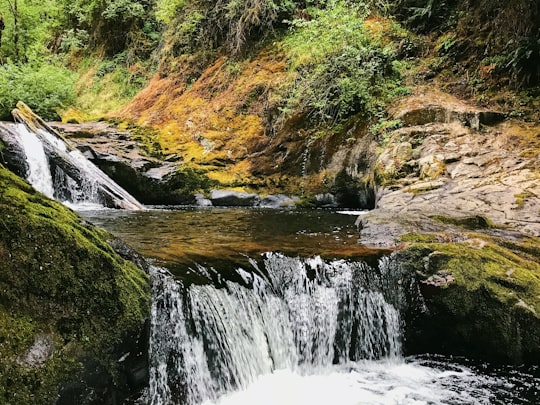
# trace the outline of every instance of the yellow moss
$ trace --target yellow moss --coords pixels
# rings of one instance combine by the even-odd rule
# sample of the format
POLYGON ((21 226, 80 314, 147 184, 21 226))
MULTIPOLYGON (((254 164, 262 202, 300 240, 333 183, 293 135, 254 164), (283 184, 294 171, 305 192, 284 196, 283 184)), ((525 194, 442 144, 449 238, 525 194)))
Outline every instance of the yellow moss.
POLYGON ((516 201, 516 205, 517 205, 516 209, 522 209, 524 206, 528 198, 535 197, 535 194, 532 193, 528 191, 524 191, 524 192, 517 194, 513 195, 516 201))
POLYGON ((523 255, 518 247, 522 244, 532 243, 536 244, 540 243, 539 238, 527 238, 513 246, 505 246, 503 242, 481 235, 475 235, 476 243, 479 238, 486 243, 472 245, 466 241, 458 243, 438 243, 422 242, 412 245, 411 249, 426 249, 431 252, 435 252, 439 258, 435 260, 434 265, 428 268, 428 275, 441 271, 452 274, 456 284, 464 287, 470 291, 486 288, 493 292, 504 302, 516 302, 520 300, 540 314, 540 263, 536 255, 532 261, 530 256, 523 255))

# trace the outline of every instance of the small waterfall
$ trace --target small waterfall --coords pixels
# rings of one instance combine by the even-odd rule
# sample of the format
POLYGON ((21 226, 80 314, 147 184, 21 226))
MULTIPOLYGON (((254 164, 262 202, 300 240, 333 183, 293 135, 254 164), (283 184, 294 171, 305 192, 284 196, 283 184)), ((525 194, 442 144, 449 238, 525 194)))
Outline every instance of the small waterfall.
POLYGON ((17 129, 16 133, 21 134, 19 135, 20 143, 26 155, 29 171, 27 179, 34 187, 37 190, 41 192, 50 198, 54 198, 54 190, 53 181, 48 161, 42 144, 36 135, 28 130, 23 124, 17 124, 17 129))
POLYGON ((69 205, 74 205, 80 207, 84 205, 130 209, 138 209, 142 208, 140 203, 92 163, 77 149, 68 147, 66 143, 56 135, 42 128, 30 131, 25 124, 0 123, 0 135, 8 141, 17 143, 24 152, 28 167, 26 178, 35 188, 49 197, 54 198, 69 205))
MULTIPOLYGON (((237 269, 240 282, 224 281, 218 285, 189 285, 176 280, 164 269, 153 268, 153 297, 150 351, 150 403, 154 405, 177 404, 197 404, 214 400, 225 393, 246 387, 259 376, 283 369, 294 370, 303 374, 311 374, 330 366, 365 359, 399 359, 401 351, 399 306, 401 301, 401 292, 397 267, 390 258, 381 259, 377 268, 373 269, 364 263, 343 260, 325 261, 318 257, 309 259, 293 258, 275 253, 266 253, 261 264, 251 261, 253 268, 249 271, 237 269)), ((210 273, 211 269, 200 268, 199 274, 210 273)))

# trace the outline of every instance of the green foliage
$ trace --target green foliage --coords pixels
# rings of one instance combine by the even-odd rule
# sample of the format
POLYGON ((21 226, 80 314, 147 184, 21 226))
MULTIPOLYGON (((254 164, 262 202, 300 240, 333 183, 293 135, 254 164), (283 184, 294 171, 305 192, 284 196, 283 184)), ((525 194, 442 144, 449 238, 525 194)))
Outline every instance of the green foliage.
POLYGON ((157 44, 155 34, 157 27, 152 7, 153 2, 146 0, 114 0, 110 1, 96 0, 58 0, 62 5, 66 20, 65 29, 61 41, 71 45, 74 39, 88 38, 88 45, 93 49, 103 49, 107 56, 112 56, 125 50, 128 45, 134 47, 144 42, 146 47, 148 42, 153 50, 157 44), (138 40, 133 41, 134 37, 138 40))
POLYGON ((209 48, 214 49, 224 45, 231 53, 237 54, 243 51, 250 40, 263 38, 285 19, 291 18, 297 5, 295 1, 289 0, 221 0, 214 2, 199 0, 157 0, 156 13, 158 19, 163 22, 170 22, 166 37, 167 49, 177 56, 185 53, 209 48))
POLYGON ((455 9, 458 3, 458 0, 396 0, 389 5, 388 10, 406 23, 407 25, 416 30, 424 33, 440 29, 448 28, 455 24, 455 9))
POLYGON ((64 34, 61 39, 60 50, 64 52, 76 51, 80 50, 84 48, 88 45, 89 41, 89 36, 87 31, 78 29, 68 29, 64 34))
POLYGON ((48 54, 48 48, 54 40, 55 33, 63 20, 61 10, 57 0, 44 0, 39 2, 32 0, 11 0, 0 2, 0 15, 4 16, 5 28, 2 34, 1 55, 4 61, 9 58, 17 62, 24 62, 40 60, 43 56, 48 54))
POLYGON ((521 38, 519 41, 509 43, 510 51, 506 67, 511 69, 512 73, 512 78, 517 87, 521 87, 532 86, 540 84, 540 37, 534 36, 521 38))
POLYGON ((370 127, 370 133, 376 137, 383 145, 388 143, 390 137, 393 131, 403 126, 403 122, 399 119, 395 120, 380 119, 376 124, 370 127))
POLYGON ((395 63, 395 53, 393 47, 385 45, 366 30, 363 24, 369 9, 364 5, 351 5, 342 1, 334 2, 325 10, 312 10, 312 21, 299 20, 294 22, 294 32, 285 39, 284 47, 290 58, 290 68, 297 72, 295 82, 286 84, 282 90, 285 100, 280 110, 286 115, 302 115, 311 123, 331 126, 359 113, 367 117, 380 115, 386 103, 395 95, 403 92, 399 71, 399 65, 395 63))
POLYGON ((452 52, 452 49, 455 48, 456 44, 457 44, 457 40, 456 36, 452 33, 441 36, 438 40, 436 46, 436 50, 437 52, 440 56, 447 55, 452 52))
POLYGON ((176 14, 186 6, 187 0, 158 0, 156 3, 156 12, 155 10, 157 20, 169 24, 175 18, 176 14))
POLYGON ((65 107, 74 101, 75 94, 74 90, 75 74, 64 68, 49 64, 33 65, 29 64, 17 65, 8 63, 0 67, 0 119, 9 119, 11 111, 18 101, 23 101, 39 115, 45 119, 52 120, 58 118, 58 110, 65 107))

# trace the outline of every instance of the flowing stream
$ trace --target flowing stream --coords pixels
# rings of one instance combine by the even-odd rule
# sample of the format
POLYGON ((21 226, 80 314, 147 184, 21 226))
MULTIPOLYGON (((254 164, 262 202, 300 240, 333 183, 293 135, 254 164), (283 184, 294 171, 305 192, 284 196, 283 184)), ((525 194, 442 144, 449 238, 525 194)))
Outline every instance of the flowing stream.
MULTIPOLYGON (((121 237, 155 262, 151 269, 153 296, 149 348, 150 386, 137 403, 149 405, 256 405, 451 404, 536 404, 540 394, 539 368, 516 370, 429 355, 403 358, 402 349, 403 310, 407 307, 407 294, 415 294, 415 286, 390 252, 373 251, 357 245, 354 217, 331 211, 312 211, 248 209, 190 209, 126 211, 112 210, 82 211, 88 219, 121 237)), ((46 131, 35 134, 20 124, 1 124, 0 129, 15 136, 26 154, 29 182, 44 194, 75 204, 76 209, 87 203, 101 207, 105 200, 116 206, 139 209, 139 204, 76 151, 69 151, 64 143, 46 131), (51 167, 49 153, 65 164, 51 167)))
POLYGON ((406 295, 413 287, 392 255, 356 249, 354 217, 327 210, 201 209, 187 208, 178 210, 153 210, 134 212, 112 210, 83 213, 89 220, 114 232, 153 260, 153 296, 150 353, 150 388, 140 404, 237 405, 321 405, 386 404, 390 405, 481 404, 536 404, 540 393, 539 369, 496 368, 486 364, 431 355, 404 357, 402 353, 402 312, 406 295))

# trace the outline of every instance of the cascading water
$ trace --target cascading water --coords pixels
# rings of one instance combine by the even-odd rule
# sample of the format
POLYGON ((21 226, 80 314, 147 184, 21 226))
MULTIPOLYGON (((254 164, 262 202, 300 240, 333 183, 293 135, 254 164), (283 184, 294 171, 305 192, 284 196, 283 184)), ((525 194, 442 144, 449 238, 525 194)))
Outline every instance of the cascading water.
POLYGON ((50 197, 79 208, 89 206, 94 208, 103 206, 130 209, 139 209, 143 206, 92 163, 77 149, 70 149, 62 139, 41 127, 31 132, 25 124, 0 123, 0 130, 10 141, 18 144, 26 157, 28 167, 27 180, 38 190, 50 197))
POLYGON ((48 161, 42 144, 36 135, 28 130, 23 124, 17 124, 17 129, 16 133, 20 135, 20 143, 23 149, 26 154, 29 171, 26 179, 33 185, 35 189, 41 192, 50 198, 54 198, 54 190, 53 181, 48 161))
MULTIPOLYGON (((150 384, 150 403, 154 405, 177 404, 197 404, 216 400, 226 393, 247 387, 259 377, 281 370, 287 370, 304 375, 314 374, 335 364, 345 364, 363 359, 385 359, 399 360, 401 350, 399 305, 401 298, 399 275, 390 259, 382 259, 375 270, 364 263, 341 260, 325 261, 318 257, 307 259, 293 258, 275 253, 266 253, 263 259, 263 269, 253 260, 253 271, 236 270, 242 282, 225 281, 218 285, 185 285, 160 268, 153 268, 153 299, 150 350, 151 373, 150 384)), ((198 268, 201 273, 209 269, 198 268)))

